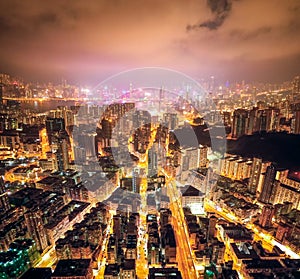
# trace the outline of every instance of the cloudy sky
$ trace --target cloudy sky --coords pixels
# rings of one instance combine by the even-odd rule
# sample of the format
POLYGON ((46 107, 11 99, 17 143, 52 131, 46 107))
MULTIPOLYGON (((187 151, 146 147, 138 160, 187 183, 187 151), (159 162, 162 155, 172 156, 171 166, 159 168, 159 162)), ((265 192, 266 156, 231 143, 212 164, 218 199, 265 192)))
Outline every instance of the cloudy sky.
POLYGON ((300 1, 296 0, 145 0, 53 0, 49 1, 33 0, 1 0, 0 5, 0 42, 1 46, 0 59, 0 71, 21 76, 30 80, 47 80, 58 81, 63 77, 73 82, 85 83, 90 82, 95 83, 107 76, 136 67, 153 66, 166 67, 183 72, 197 79, 206 78, 213 75, 220 81, 232 80, 263 81, 275 82, 289 80, 299 73, 300 57, 300 1))

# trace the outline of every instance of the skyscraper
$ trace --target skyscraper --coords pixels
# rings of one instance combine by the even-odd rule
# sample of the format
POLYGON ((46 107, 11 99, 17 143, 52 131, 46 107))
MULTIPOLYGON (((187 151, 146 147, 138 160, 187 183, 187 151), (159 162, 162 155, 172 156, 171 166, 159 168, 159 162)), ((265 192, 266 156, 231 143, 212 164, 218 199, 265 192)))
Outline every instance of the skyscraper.
POLYGON ((169 130, 173 130, 177 127, 178 123, 178 117, 176 113, 164 113, 163 116, 163 123, 166 128, 167 126, 169 130))
POLYGON ((300 105, 299 108, 298 108, 295 110, 293 112, 292 127, 292 131, 291 132, 295 134, 300 134, 300 105))
POLYGON ((61 131, 65 131, 65 122, 63 118, 55 118, 47 117, 46 122, 46 128, 49 144, 50 145, 52 145, 55 141, 55 135, 61 131))
POLYGON ((209 217, 209 222, 208 231, 207 238, 210 239, 214 238, 216 233, 216 224, 218 219, 217 218, 215 215, 213 215, 209 217))
POLYGON ((296 76, 293 81, 292 84, 292 99, 293 103, 294 101, 298 100, 300 93, 300 77, 298 76, 296 76))
POLYGON ((140 177, 140 173, 138 168, 134 168, 132 174, 132 191, 135 193, 139 193, 140 191, 140 181, 141 181, 140 177))
POLYGON ((279 116, 280 112, 279 109, 271 108, 267 108, 269 109, 258 110, 257 113, 255 130, 253 131, 271 131, 276 130, 277 127, 279 123, 279 116))
POLYGON ((133 113, 133 122, 134 128, 137 128, 145 126, 145 127, 147 126, 151 127, 151 114, 147 111, 142 110, 138 110, 133 113))
POLYGON ((248 187, 249 192, 255 194, 257 190, 258 185, 260 176, 261 175, 262 163, 262 159, 260 158, 255 158, 253 159, 251 175, 249 180, 248 187))
POLYGON ((154 145, 149 149, 148 154, 148 176, 153 176, 157 174, 158 155, 154 145))
POLYGON ((253 109, 249 111, 249 119, 247 131, 247 134, 251 135, 252 133, 257 131, 258 127, 257 129, 257 121, 258 109, 259 108, 255 107, 253 109))
POLYGON ((248 125, 248 111, 243 109, 238 109, 234 111, 232 127, 232 138, 237 138, 245 134, 246 134, 246 130, 248 125))
POLYGON ((6 191, 5 193, 5 189, 4 182, 2 176, 0 176, 0 213, 4 213, 10 209, 11 207, 8 198, 6 191))
POLYGON ((181 163, 182 171, 197 169, 199 165, 199 158, 200 152, 198 148, 194 147, 190 147, 186 148, 182 148, 181 150, 182 152, 181 163))
POLYGON ((46 122, 46 127, 47 133, 58 132, 62 130, 65 130, 65 120, 62 118, 55 118, 47 117, 46 122))
POLYGON ((57 167, 60 172, 69 168, 69 160, 68 147, 68 143, 67 139, 62 137, 58 136, 57 141, 57 149, 55 154, 57 163, 57 167))
POLYGON ((207 146, 199 145, 198 152, 198 167, 203 168, 207 167, 207 161, 208 163, 207 156, 208 150, 207 146))
POLYGON ((264 181, 263 183, 261 192, 259 197, 258 200, 263 203, 270 203, 272 195, 274 189, 274 185, 276 174, 276 167, 274 164, 270 164, 272 165, 268 166, 266 171, 264 181))
POLYGON ((43 224, 42 215, 41 211, 38 209, 34 209, 30 211, 29 211, 24 214, 25 220, 29 235, 36 242, 37 248, 39 251, 43 251, 48 245, 47 236, 46 231, 43 224))
POLYGON ((2 109, 3 105, 3 89, 4 83, 3 85, 2 81, 0 81, 0 109, 2 109))
POLYGON ((259 222, 260 226, 265 227, 271 227, 272 223, 272 218, 274 217, 275 209, 272 205, 265 205, 263 208, 262 213, 260 217, 259 222))
POLYGON ((95 138, 97 134, 95 133, 84 131, 83 132, 83 133, 78 136, 78 140, 79 146, 84 148, 87 157, 95 157, 96 155, 95 142, 95 138))
POLYGON ((114 124, 111 119, 102 119, 101 122, 101 126, 102 130, 101 128, 103 138, 107 139, 111 139, 112 137, 112 133, 114 124))

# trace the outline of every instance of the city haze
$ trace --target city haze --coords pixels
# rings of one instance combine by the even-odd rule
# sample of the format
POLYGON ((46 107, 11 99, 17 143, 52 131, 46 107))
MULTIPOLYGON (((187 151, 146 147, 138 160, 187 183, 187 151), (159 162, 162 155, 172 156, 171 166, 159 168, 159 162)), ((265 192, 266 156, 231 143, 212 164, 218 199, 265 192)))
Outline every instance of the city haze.
POLYGON ((56 0, 44 2, 34 0, 24 1, 5 1, 0 3, 1 48, 0 71, 37 81, 61 81, 62 77, 72 82, 96 84, 104 78, 121 71, 137 67, 152 66, 165 67, 184 72, 199 80, 214 75, 219 81, 234 80, 280 82, 292 79, 298 72, 300 57, 299 46, 300 42, 299 29, 300 24, 299 15, 300 4, 297 0, 281 1, 252 1, 216 0, 160 1, 91 1, 87 2, 82 0, 74 2, 56 0))

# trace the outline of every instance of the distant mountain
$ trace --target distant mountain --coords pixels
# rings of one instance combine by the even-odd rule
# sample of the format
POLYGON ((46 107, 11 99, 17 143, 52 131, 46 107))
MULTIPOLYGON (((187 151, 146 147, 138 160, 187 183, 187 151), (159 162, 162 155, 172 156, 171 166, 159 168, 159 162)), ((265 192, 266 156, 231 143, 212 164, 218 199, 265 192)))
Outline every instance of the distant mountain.
POLYGON ((227 151, 228 153, 240 155, 244 157, 252 157, 256 156, 260 157, 265 160, 270 161, 276 162, 282 167, 293 169, 299 169, 300 165, 300 135, 288 134, 284 132, 279 133, 258 133, 248 136, 243 136, 235 140, 227 140, 227 151))
MULTIPOLYGON (((261 157, 263 160, 275 162, 281 167, 292 169, 300 169, 300 135, 289 134, 285 132, 276 133, 274 132, 270 133, 262 132, 248 136, 244 135, 236 140, 227 140, 226 152, 228 153, 240 155, 243 157, 261 157)), ((188 146, 195 147, 199 144, 211 146, 211 141, 209 131, 205 125, 198 126, 190 126, 175 130, 174 133, 176 136, 178 145, 187 147, 188 146)), ((215 137, 214 141, 216 148, 222 148, 222 140, 215 137), (215 144, 219 140, 219 145, 215 144)))

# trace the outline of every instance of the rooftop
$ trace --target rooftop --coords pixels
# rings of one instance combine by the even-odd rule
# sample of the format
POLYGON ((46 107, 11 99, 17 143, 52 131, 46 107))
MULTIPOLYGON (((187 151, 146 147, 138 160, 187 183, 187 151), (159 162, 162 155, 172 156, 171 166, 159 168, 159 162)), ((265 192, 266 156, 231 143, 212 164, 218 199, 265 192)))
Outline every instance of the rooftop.
POLYGON ((181 279, 182 277, 180 271, 176 268, 150 268, 149 271, 149 277, 147 278, 152 279, 158 278, 165 279, 181 279))
POLYGON ((246 229, 240 226, 222 226, 227 236, 232 239, 237 240, 245 240, 252 241, 253 238, 251 232, 250 232, 246 229))
POLYGON ((51 279, 51 277, 52 273, 51 268, 31 268, 19 279, 51 279))
POLYGON ((31 239, 16 239, 15 241, 10 244, 10 248, 13 249, 17 249, 19 250, 28 249, 36 243, 31 239))
POLYGON ((182 192, 182 196, 204 196, 204 194, 200 191, 194 187, 190 185, 185 185, 181 191, 182 192))
POLYGON ((123 270, 134 270, 136 265, 135 260, 136 259, 128 259, 124 261, 123 266, 123 270))
POLYGON ((257 259, 259 258, 257 254, 253 248, 251 244, 247 243, 242 244, 244 245, 239 245, 239 246, 234 243, 231 243, 232 248, 234 252, 238 259, 257 259))
POLYGON ((296 270, 300 270, 300 259, 293 259, 285 258, 287 259, 283 259, 282 261, 287 268, 296 269, 296 270))
POLYGON ((59 260, 58 264, 57 265, 53 274, 53 278, 55 276, 61 276, 65 277, 70 276, 84 276, 88 274, 90 265, 90 259, 75 259, 77 260, 71 259, 73 260, 59 260))
POLYGON ((111 275, 115 276, 119 275, 120 269, 118 265, 119 264, 108 264, 105 269, 104 275, 111 275))
POLYGON ((266 269, 268 268, 273 269, 280 268, 284 268, 278 260, 265 260, 257 259, 253 259, 251 260, 243 260, 243 264, 245 264, 247 269, 257 269, 261 268, 266 269))
POLYGON ((37 183, 49 185, 51 185, 55 183, 58 183, 62 181, 62 178, 54 176, 48 176, 38 181, 37 183))

